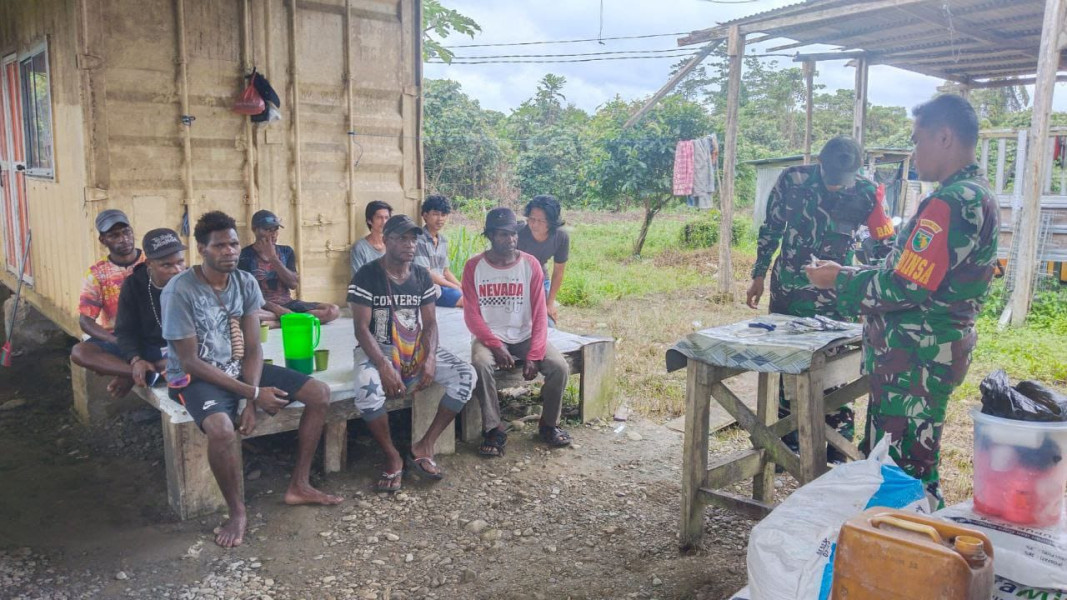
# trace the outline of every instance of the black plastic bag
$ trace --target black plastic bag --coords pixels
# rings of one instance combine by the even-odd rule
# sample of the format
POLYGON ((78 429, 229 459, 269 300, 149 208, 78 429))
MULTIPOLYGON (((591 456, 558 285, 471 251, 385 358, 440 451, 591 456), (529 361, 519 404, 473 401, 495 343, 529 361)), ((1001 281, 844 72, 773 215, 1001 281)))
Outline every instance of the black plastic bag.
POLYGON ((1025 381, 1013 388, 1004 370, 997 370, 985 378, 981 384, 983 414, 1015 420, 1048 422, 1053 421, 1067 421, 1067 398, 1034 381, 1025 381))

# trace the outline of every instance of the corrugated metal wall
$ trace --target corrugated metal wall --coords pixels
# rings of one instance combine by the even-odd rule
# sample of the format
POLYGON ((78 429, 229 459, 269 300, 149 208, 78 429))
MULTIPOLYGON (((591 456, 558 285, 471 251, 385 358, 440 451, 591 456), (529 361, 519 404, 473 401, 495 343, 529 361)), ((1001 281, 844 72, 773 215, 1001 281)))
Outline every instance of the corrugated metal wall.
POLYGON ((300 260, 302 298, 343 303, 348 280, 347 251, 366 231, 362 209, 370 200, 386 200, 397 210, 415 215, 421 194, 421 160, 419 144, 419 47, 416 0, 328 0, 320 2, 285 0, 53 0, 28 3, 0 1, 0 51, 22 48, 47 35, 50 42, 58 181, 33 185, 29 199, 35 238, 34 260, 42 274, 31 299, 68 330, 75 331, 77 294, 86 266, 105 252, 95 240, 92 221, 98 211, 114 207, 128 212, 138 235, 159 225, 179 229, 188 202, 191 221, 207 210, 224 210, 236 218, 244 241, 249 242, 248 219, 256 208, 273 209, 286 225, 280 242, 295 246, 300 260), (282 121, 255 127, 229 110, 251 65, 269 79, 282 101, 282 121), (183 94, 188 100, 189 157, 184 149, 183 94), (349 175, 350 160, 359 164, 349 175))

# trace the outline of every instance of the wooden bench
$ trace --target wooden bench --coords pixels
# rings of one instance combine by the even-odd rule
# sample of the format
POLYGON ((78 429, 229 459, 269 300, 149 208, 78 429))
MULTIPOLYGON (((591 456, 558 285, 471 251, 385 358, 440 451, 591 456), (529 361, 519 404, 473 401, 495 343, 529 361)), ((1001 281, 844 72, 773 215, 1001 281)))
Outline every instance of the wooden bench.
MULTIPOLYGON (((138 396, 161 412, 169 504, 182 520, 215 512, 226 507, 207 461, 207 439, 181 404, 170 399, 165 386, 151 389, 134 388, 138 396)), ((360 412, 355 408, 352 377, 354 337, 351 319, 340 319, 323 327, 319 348, 330 348, 330 369, 313 374, 330 387, 331 397, 323 439, 324 472, 333 474, 346 468, 348 419, 360 418, 360 412)), ((614 409, 614 341, 608 338, 591 338, 550 330, 550 340, 567 358, 572 373, 580 376, 580 412, 583 422, 598 418, 608 418, 614 409)), ((419 393, 387 401, 387 411, 412 408, 412 435, 415 440, 425 433, 433 419, 444 390, 436 384, 419 393)), ((441 343, 465 361, 470 358, 470 337, 458 309, 438 309, 441 343)), ((259 410, 254 437, 298 429, 303 404, 294 402, 272 417, 259 410)), ((476 401, 468 403, 461 416, 465 441, 481 441, 481 410, 476 401)), ((263 346, 264 357, 284 366, 280 332, 274 329, 263 346)), ((453 423, 439 438, 434 451, 439 455, 454 454, 456 438, 453 423)), ((521 381, 521 371, 515 370, 501 376, 503 382, 521 381)))

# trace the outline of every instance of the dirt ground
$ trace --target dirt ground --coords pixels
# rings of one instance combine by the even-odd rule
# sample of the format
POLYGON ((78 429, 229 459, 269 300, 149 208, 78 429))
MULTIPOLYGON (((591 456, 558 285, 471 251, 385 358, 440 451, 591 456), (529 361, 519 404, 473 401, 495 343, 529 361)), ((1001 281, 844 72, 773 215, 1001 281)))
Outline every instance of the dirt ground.
MULTIPOLYGON (((168 510, 159 419, 153 410, 139 409, 94 430, 77 424, 71 412, 69 370, 62 350, 17 357, 14 369, 0 369, 0 598, 320 599, 509 598, 642 598, 715 600, 728 597, 746 584, 745 552, 752 521, 711 508, 705 512, 705 546, 693 555, 680 555, 677 544, 680 497, 681 434, 663 426, 683 408, 685 372, 664 373, 664 353, 674 341, 694 330, 742 319, 755 313, 740 304, 724 306, 710 302, 716 289, 709 287, 621 300, 593 309, 563 308, 560 326, 572 332, 610 334, 617 340, 618 399, 640 416, 628 421, 569 426, 576 443, 569 449, 546 452, 529 431, 512 433, 506 457, 487 461, 461 443, 455 455, 442 458, 447 480, 431 485, 406 477, 403 492, 392 498, 369 491, 382 458, 357 420, 350 429, 349 469, 326 478, 315 472, 312 482, 347 499, 333 508, 287 507, 281 501, 295 452, 295 436, 283 434, 250 440, 245 445, 246 492, 250 511, 250 528, 243 547, 227 551, 214 546, 212 531, 221 515, 179 523, 168 510)), ((712 436, 712 459, 747 445, 747 437, 734 426, 712 436)), ((393 414, 395 435, 405 436, 406 413, 393 414)), ((779 477, 779 501, 796 483, 790 476, 779 477)), ((946 437, 969 431, 969 423, 949 422, 946 437)), ((513 401, 511 418, 528 413, 529 407, 513 401)), ((954 477, 955 468, 946 464, 945 478, 954 477)))
POLYGON ((225 551, 212 544, 212 531, 220 516, 179 523, 167 510, 159 420, 149 409, 128 413, 95 430, 77 425, 70 412, 69 375, 62 350, 18 357, 15 368, 0 371, 0 598, 725 598, 744 585, 746 539, 753 522, 708 510, 708 547, 687 557, 677 551, 681 435, 646 420, 573 427, 574 447, 550 453, 534 442, 530 430, 513 434, 506 458, 486 461, 461 443, 456 455, 442 459, 449 477, 435 486, 407 479, 403 493, 390 497, 369 492, 379 457, 366 434, 353 427, 348 471, 315 482, 347 499, 335 508, 287 507, 281 501, 296 444, 291 434, 254 439, 246 444, 246 484, 251 526, 244 547, 225 551))

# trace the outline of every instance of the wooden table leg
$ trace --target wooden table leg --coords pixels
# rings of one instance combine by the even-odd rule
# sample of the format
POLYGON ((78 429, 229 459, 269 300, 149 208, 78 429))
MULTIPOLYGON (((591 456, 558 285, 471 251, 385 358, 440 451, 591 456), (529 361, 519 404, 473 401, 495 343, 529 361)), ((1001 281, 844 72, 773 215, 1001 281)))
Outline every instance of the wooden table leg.
MULTIPOLYGON (((758 374, 758 396, 757 415, 760 424, 770 426, 778 420, 779 396, 780 389, 779 385, 780 377, 778 373, 762 373, 758 374)), ((764 453, 761 462, 760 472, 753 478, 753 497, 761 502, 769 504, 773 503, 775 492, 774 480, 775 470, 775 464, 769 453, 764 453)))
POLYGON ((614 340, 608 339, 587 344, 582 347, 582 369, 580 381, 580 413, 582 422, 586 423, 598 418, 610 421, 614 410, 615 378, 615 361, 614 340))
MULTIPOLYGON (((192 421, 173 423, 163 414, 162 422, 169 504, 182 521, 226 509, 226 504, 208 462, 208 438, 192 421)), ((241 436, 235 436, 236 451, 240 464, 241 450, 241 436)), ((242 498, 244 491, 242 475, 240 482, 242 498)))
POLYGON ((824 427, 825 417, 823 406, 823 368, 825 364, 825 355, 818 351, 813 356, 809 370, 796 377, 796 400, 792 407, 797 416, 801 469, 800 483, 805 485, 827 471, 826 439, 824 427))
POLYGON ((336 421, 326 423, 323 436, 324 472, 329 473, 341 472, 346 468, 347 456, 347 420, 340 419, 336 421))
POLYGON ((715 376, 713 367, 690 359, 687 366, 686 403, 682 477, 682 497, 679 546, 686 551, 699 546, 703 533, 704 502, 701 497, 700 489, 704 484, 707 474, 709 435, 709 419, 711 396, 711 385, 715 376))

